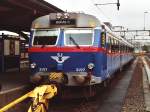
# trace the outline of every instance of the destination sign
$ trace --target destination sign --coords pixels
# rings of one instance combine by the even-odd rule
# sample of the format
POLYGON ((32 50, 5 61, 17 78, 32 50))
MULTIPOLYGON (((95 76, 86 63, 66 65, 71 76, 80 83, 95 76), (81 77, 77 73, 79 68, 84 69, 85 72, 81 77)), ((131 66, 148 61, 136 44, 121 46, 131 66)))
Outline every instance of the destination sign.
POLYGON ((71 19, 63 20, 65 19, 62 19, 58 20, 50 20, 50 24, 53 25, 76 25, 76 20, 75 19, 71 19))

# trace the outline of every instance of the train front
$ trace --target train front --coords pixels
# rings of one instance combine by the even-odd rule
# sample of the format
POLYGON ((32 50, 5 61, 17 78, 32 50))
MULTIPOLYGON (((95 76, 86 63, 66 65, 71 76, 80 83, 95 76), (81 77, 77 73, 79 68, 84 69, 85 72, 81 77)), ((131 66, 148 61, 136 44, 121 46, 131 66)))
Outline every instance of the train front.
MULTIPOLYGON (((45 80, 49 82, 55 82, 66 85, 70 86, 85 85, 100 83, 101 79, 93 74, 95 74, 95 58, 96 54, 98 51, 98 45, 96 41, 96 31, 99 31, 91 27, 87 27, 87 23, 91 25, 96 24, 94 19, 92 15, 89 20, 87 15, 83 14, 78 15, 74 13, 68 14, 68 18, 63 17, 62 19, 58 17, 59 15, 55 13, 52 13, 52 14, 42 17, 34 21, 33 26, 34 28, 32 29, 30 41, 29 55, 30 63, 30 67, 33 74, 32 78, 30 79, 34 82, 39 82, 45 80), (86 17, 87 18, 85 21, 84 18, 86 17)), ((66 16, 64 14, 60 16, 66 16)))

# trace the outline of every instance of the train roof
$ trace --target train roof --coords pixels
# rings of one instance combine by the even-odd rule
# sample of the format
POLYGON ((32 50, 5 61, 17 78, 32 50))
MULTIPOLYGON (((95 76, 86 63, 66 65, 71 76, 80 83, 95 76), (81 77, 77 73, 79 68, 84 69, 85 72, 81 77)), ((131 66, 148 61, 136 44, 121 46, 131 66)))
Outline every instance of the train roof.
POLYGON ((82 13, 51 13, 48 15, 40 17, 33 21, 32 26, 33 30, 35 28, 59 28, 57 27, 61 28, 62 26, 62 28, 71 27, 69 28, 74 27, 99 27, 101 26, 101 22, 94 16, 82 13))
POLYGON ((51 28, 99 28, 97 27, 101 28, 103 24, 104 27, 105 26, 106 31, 111 35, 122 43, 131 47, 135 47, 133 45, 126 40, 120 36, 118 36, 118 35, 114 33, 116 32, 110 31, 112 30, 108 27, 97 18, 95 16, 83 13, 78 13, 70 12, 66 13, 51 13, 48 15, 43 16, 38 18, 32 22, 32 27, 30 28, 35 29, 36 29, 40 28, 38 29, 51 28))
POLYGON ((109 34, 113 36, 113 38, 114 38, 121 42, 122 43, 131 47, 134 47, 132 44, 125 39, 118 35, 114 32, 106 25, 103 23, 101 24, 104 25, 106 30, 109 34))

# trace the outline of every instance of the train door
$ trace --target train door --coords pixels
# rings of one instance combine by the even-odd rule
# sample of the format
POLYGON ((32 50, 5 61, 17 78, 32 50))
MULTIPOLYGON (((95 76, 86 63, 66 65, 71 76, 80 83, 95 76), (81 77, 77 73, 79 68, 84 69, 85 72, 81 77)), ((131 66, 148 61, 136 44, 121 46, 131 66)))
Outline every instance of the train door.
POLYGON ((106 75, 107 67, 107 58, 106 45, 106 32, 104 31, 105 32, 101 32, 101 48, 105 49, 104 50, 104 52, 102 54, 102 69, 105 73, 106 75))

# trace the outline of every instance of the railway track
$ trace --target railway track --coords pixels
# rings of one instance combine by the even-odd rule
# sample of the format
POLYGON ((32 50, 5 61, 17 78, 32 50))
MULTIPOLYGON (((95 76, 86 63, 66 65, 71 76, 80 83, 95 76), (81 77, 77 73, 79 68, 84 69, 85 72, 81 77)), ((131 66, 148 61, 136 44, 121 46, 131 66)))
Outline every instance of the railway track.
POLYGON ((137 61, 139 60, 136 60, 130 64, 124 68, 125 69, 121 72, 117 72, 115 78, 112 78, 109 85, 106 87, 101 87, 96 96, 88 99, 84 98, 80 99, 73 99, 68 101, 67 99, 65 102, 65 100, 50 102, 50 106, 49 111, 56 112, 93 112, 120 112, 122 109, 122 104, 124 103, 124 99, 126 95, 126 91, 127 91, 129 85, 132 78, 132 74, 133 74, 135 67, 136 69, 137 61))
POLYGON ((137 65, 132 77, 131 82, 128 89, 124 103, 122 108, 122 112, 145 112, 144 96, 143 85, 143 80, 142 61, 140 58, 139 61, 138 60, 137 65))
POLYGON ((150 56, 145 56, 145 59, 149 67, 150 67, 150 56))

